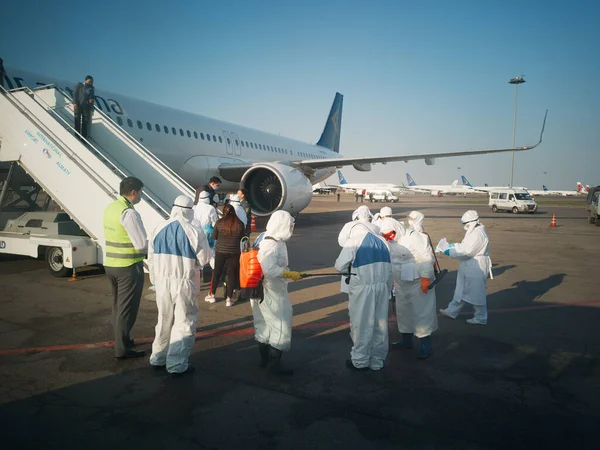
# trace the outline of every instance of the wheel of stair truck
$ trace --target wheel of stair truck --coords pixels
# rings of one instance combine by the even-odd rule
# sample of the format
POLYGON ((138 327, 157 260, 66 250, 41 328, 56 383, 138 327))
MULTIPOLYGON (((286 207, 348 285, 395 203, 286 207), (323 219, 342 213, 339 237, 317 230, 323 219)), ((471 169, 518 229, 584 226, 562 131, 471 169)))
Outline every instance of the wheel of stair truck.
POLYGON ((65 267, 63 259, 63 252, 62 248, 58 247, 47 247, 45 254, 45 259, 50 272, 53 276, 58 277, 66 277, 72 275, 72 268, 65 267))

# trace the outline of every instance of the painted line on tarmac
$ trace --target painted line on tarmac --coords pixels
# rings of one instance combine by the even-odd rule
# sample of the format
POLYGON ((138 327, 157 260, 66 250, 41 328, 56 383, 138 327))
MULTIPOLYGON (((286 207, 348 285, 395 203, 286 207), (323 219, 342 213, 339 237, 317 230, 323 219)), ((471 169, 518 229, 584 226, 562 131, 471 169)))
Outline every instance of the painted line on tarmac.
MULTIPOLYGON (((0 350, 0 356, 8 356, 39 353, 44 352, 53 352, 73 350, 82 350, 114 347, 114 341, 101 342, 86 344, 73 344, 37 347, 10 349, 0 350)), ((590 300, 578 302, 558 304, 536 305, 521 307, 494 309, 487 311, 491 314, 517 312, 559 308, 575 306, 582 306, 600 304, 600 300, 590 300)), ((251 327, 232 330, 219 330, 199 332, 195 334, 196 340, 199 340, 216 337, 225 337, 246 335, 250 335, 254 334, 254 327, 251 327)), ((339 327, 340 326, 349 326, 349 320, 344 321, 324 322, 309 323, 295 326, 293 330, 297 331, 339 327)), ((153 342, 154 338, 143 338, 136 339, 136 343, 149 343, 153 342)), ((468 315, 473 314, 470 312, 463 312, 459 315, 468 315)), ((390 318, 390 322, 395 322, 395 316, 390 318)))

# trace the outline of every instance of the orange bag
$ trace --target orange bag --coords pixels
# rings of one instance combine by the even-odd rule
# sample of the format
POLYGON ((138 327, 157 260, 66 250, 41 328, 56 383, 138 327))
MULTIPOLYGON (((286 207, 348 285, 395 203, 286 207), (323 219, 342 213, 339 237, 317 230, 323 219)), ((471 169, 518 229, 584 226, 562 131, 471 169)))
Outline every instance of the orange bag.
POLYGON ((263 277, 262 269, 257 257, 258 253, 258 249, 250 248, 247 239, 248 238, 242 238, 242 251, 240 257, 240 275, 239 280, 241 289, 256 288, 263 277))

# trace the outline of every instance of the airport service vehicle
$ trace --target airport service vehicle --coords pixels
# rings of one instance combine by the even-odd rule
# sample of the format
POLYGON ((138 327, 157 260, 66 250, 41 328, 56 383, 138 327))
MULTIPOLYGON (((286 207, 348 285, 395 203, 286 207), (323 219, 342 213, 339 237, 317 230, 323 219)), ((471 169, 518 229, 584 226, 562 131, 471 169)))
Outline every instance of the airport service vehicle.
POLYGON ((489 205, 493 212, 504 211, 511 211, 515 214, 522 212, 535 213, 537 210, 537 204, 526 190, 504 189, 502 190, 494 190, 489 193, 489 205))
POLYGON ((586 201, 586 206, 588 213, 588 219, 590 224, 596 224, 596 226, 600 226, 600 206, 599 202, 600 198, 600 185, 590 189, 587 196, 586 201))
POLYGON ((391 202, 396 203, 400 199, 394 194, 390 191, 378 191, 376 192, 372 192, 367 194, 367 196, 371 202, 391 202))

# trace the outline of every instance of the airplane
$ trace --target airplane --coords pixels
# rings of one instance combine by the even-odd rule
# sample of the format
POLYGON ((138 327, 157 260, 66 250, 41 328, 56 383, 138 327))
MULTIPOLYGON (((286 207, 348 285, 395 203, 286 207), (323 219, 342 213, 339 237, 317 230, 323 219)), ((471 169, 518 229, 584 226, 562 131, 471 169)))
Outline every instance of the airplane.
POLYGON ((428 192, 433 195, 448 194, 459 194, 474 193, 475 191, 472 187, 464 185, 459 185, 457 179, 450 185, 418 185, 410 174, 406 172, 406 176, 408 184, 407 189, 417 191, 424 192, 428 192))
POLYGON ((579 193, 587 195, 588 192, 589 194, 590 189, 590 185, 586 185, 585 188, 581 182, 577 182, 577 190, 579 193))
MULTIPOLYGON (((490 186, 486 183, 485 182, 484 186, 474 187, 464 175, 462 175, 461 178, 463 185, 470 187, 474 190, 476 191, 485 192, 489 192, 494 190, 503 189, 509 189, 509 187, 507 186, 490 186)), ((527 190, 527 188, 523 187, 514 187, 511 189, 518 190, 527 190)))
MULTIPOLYGON (((339 153, 343 98, 340 93, 336 93, 329 115, 319 140, 314 145, 199 115, 96 89, 95 107, 101 110, 133 137, 138 140, 193 187, 203 186, 212 176, 218 176, 223 182, 221 188, 225 193, 243 187, 249 191, 249 201, 255 215, 266 216, 277 210, 285 210, 295 215, 307 207, 312 198, 312 186, 331 176, 339 167, 351 166, 360 171, 370 171, 372 164, 400 161, 424 160, 427 165, 433 165, 436 158, 531 150, 541 144, 547 113, 544 119, 539 141, 534 145, 520 147, 439 153, 344 157, 339 153)), ((6 67, 5 85, 8 90, 26 86, 30 88, 46 85, 55 85, 72 95, 75 83, 6 67)), ((93 123, 90 135, 93 140, 93 123)))
POLYGON ((402 186, 397 185, 390 183, 348 183, 341 171, 342 170, 338 170, 337 173, 339 181, 339 185, 330 185, 343 189, 352 191, 359 192, 364 190, 370 192, 384 192, 388 191, 394 193, 398 193, 406 189, 402 186))
POLYGON ((338 189, 338 187, 330 185, 329 185, 325 182, 320 182, 312 186, 312 190, 313 194, 331 194, 335 193, 338 189))
POLYGON ((564 196, 568 196, 587 195, 587 192, 581 182, 577 182, 577 190, 549 190, 546 185, 543 185, 543 190, 528 190, 529 193, 534 196, 543 195, 564 196))

